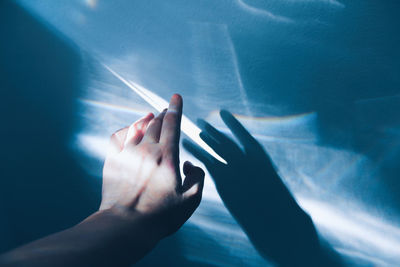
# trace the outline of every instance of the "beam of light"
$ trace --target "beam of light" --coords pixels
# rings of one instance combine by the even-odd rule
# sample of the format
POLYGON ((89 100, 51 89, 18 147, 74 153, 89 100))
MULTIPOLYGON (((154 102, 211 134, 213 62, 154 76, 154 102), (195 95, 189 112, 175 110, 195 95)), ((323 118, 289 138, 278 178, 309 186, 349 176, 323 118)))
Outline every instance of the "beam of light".
MULTIPOLYGON (((103 64, 104 67, 112 74, 127 86, 141 97, 141 98, 158 111, 160 112, 166 107, 168 107, 168 101, 167 101, 156 94, 133 82, 127 80, 117 73, 107 65, 103 64)), ((201 139, 199 135, 201 131, 195 124, 184 115, 182 115, 181 125, 181 129, 189 138, 206 151, 216 159, 221 162, 226 164, 226 161, 220 156, 209 146, 201 139)))
POLYGON ((314 222, 321 227, 327 229, 335 235, 335 239, 346 245, 351 240, 352 246, 344 250, 354 250, 365 258, 366 257, 380 258, 377 255, 383 256, 388 259, 397 260, 400 254, 400 229, 396 226, 386 222, 367 213, 359 209, 353 207, 351 217, 348 216, 348 213, 344 212, 345 208, 341 208, 341 203, 333 205, 322 201, 317 201, 300 196, 298 199, 302 207, 310 213, 314 222))
POLYGON ((344 8, 346 7, 343 3, 338 0, 286 0, 286 2, 291 3, 321 3, 330 5, 332 7, 340 8, 344 8))
POLYGON ((246 3, 242 0, 236 0, 237 4, 243 9, 251 13, 256 15, 260 15, 268 18, 275 21, 285 23, 293 23, 293 20, 284 16, 276 15, 269 11, 254 7, 246 3))
POLYGON ((95 9, 97 7, 98 1, 99 0, 85 0, 86 5, 90 8, 93 9, 95 9))
POLYGON ((232 39, 229 33, 226 24, 224 28, 223 26, 225 37, 227 41, 230 53, 232 56, 232 61, 234 69, 234 73, 238 84, 240 95, 246 110, 246 113, 250 115, 249 103, 247 95, 245 90, 244 87, 239 68, 239 65, 236 52, 235 49, 232 39))
POLYGON ((293 23, 295 22, 291 19, 287 17, 279 15, 277 15, 267 10, 262 9, 254 7, 246 3, 242 0, 237 0, 236 2, 242 9, 255 15, 258 15, 266 17, 277 22, 284 23, 293 23))
POLYGON ((84 104, 92 106, 97 107, 108 109, 114 111, 121 111, 130 113, 142 116, 146 115, 148 112, 149 111, 140 109, 135 109, 130 107, 118 105, 113 104, 105 102, 81 98, 80 101, 84 104))

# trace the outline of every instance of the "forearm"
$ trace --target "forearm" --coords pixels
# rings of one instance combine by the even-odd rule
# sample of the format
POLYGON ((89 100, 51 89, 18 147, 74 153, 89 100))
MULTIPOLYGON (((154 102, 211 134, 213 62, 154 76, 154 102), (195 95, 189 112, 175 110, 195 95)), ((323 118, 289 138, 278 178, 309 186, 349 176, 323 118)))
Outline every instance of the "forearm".
POLYGON ((122 129, 113 134, 110 141, 110 148, 103 167, 102 209, 74 227, 31 243, 0 256, 0 265, 6 266, 125 266, 137 261, 153 248, 160 239, 177 231, 192 214, 200 203, 204 181, 204 171, 188 162, 184 164, 183 173, 187 176, 182 180, 179 168, 179 147, 180 125, 182 113, 182 97, 176 94, 172 96, 169 107, 159 114, 156 118, 150 113, 130 126, 122 129))
POLYGON ((0 264, 6 266, 126 266, 137 261, 156 245, 158 238, 156 233, 154 233, 151 222, 143 216, 140 215, 127 217, 121 215, 111 210, 106 210, 94 214, 79 224, 73 227, 63 231, 49 236, 16 249, 5 254, 0 257, 0 264))

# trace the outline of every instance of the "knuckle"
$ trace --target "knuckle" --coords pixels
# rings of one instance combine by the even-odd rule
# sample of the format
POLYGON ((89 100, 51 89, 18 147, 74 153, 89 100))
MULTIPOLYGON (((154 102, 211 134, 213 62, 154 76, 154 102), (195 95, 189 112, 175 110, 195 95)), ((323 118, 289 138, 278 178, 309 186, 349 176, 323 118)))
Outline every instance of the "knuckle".
POLYGON ((163 164, 169 172, 170 171, 175 171, 175 164, 173 160, 170 156, 164 156, 163 159, 163 164))

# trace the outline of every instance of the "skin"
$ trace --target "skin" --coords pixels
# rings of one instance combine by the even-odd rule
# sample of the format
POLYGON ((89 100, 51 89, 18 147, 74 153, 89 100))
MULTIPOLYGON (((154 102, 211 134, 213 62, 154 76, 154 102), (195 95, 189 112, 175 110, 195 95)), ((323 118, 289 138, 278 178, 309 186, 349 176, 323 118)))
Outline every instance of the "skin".
POLYGON ((185 176, 182 180, 179 169, 179 149, 180 125, 183 104, 181 96, 174 94, 171 99, 169 107, 156 117, 151 113, 129 126, 114 133, 111 138, 109 152, 106 158, 103 171, 103 186, 102 199, 99 211, 93 214, 76 226, 33 242, 2 255, 0 259, 0 266, 127 266, 139 260, 163 238, 175 232, 188 220, 200 203, 204 180, 204 173, 202 169, 194 166, 189 162, 185 162, 183 169, 185 176))

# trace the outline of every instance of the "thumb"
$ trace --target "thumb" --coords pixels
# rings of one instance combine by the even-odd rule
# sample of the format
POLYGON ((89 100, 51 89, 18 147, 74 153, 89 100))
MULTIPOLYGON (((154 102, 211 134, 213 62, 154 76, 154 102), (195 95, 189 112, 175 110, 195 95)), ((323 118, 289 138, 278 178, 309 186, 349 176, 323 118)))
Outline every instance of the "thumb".
POLYGON ((183 196, 184 200, 187 200, 195 198, 199 201, 201 200, 202 192, 204 184, 204 178, 205 174, 203 170, 199 167, 195 166, 190 162, 186 160, 183 167, 183 171, 185 175, 185 177, 182 188, 183 196))

